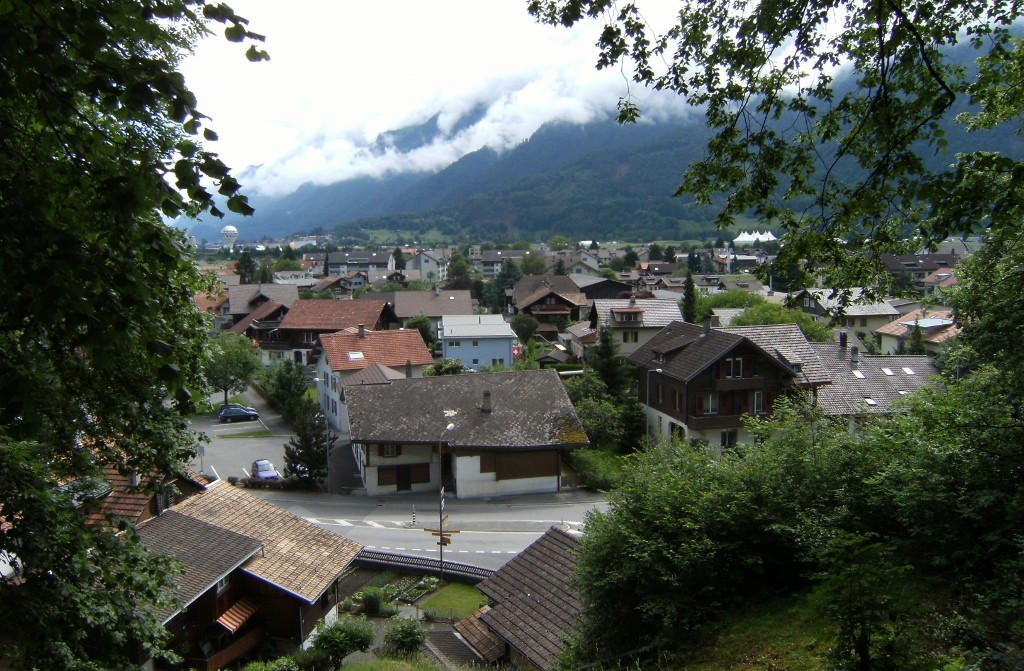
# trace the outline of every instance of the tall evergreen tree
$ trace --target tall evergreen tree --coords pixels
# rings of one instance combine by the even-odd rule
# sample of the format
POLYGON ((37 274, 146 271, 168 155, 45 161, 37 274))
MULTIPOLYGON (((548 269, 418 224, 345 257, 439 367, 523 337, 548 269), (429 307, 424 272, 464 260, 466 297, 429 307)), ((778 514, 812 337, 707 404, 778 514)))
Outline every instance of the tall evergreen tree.
POLYGON ((698 316, 697 312, 698 308, 697 291, 693 278, 692 272, 687 271, 684 287, 683 297, 681 307, 684 320, 691 323, 697 323, 702 315, 698 316))
POLYGON ((257 263, 250 252, 247 248, 242 251, 236 264, 236 273, 239 277, 239 284, 251 284, 255 282, 257 278, 257 263))
POLYGON ((599 331, 598 342, 590 352, 589 365, 605 384, 609 392, 617 396, 621 396, 626 393, 632 382, 628 366, 620 355, 618 346, 614 339, 612 331, 602 327, 599 331))

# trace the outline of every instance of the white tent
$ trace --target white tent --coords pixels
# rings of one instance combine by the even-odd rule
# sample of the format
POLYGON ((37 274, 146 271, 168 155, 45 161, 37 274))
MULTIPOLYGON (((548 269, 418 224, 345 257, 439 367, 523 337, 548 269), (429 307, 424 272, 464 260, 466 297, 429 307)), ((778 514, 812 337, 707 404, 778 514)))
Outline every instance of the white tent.
POLYGON ((775 241, 777 239, 770 231, 760 232, 747 232, 743 231, 733 241, 733 246, 748 245, 763 242, 775 241))

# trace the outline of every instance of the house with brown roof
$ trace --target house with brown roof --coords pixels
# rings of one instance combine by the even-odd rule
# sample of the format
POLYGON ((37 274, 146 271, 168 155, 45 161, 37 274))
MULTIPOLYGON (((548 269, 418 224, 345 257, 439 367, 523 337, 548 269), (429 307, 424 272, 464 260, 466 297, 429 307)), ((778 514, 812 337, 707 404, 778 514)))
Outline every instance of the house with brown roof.
POLYGON ((226 668, 262 644, 271 643, 279 653, 294 650, 308 642, 320 621, 335 617, 340 581, 363 546, 342 536, 332 533, 221 480, 138 527, 146 547, 179 559, 185 572, 177 578, 178 595, 184 605, 176 610, 159 614, 171 638, 171 648, 182 655, 187 667, 203 669, 226 668))
POLYGON ((657 437, 701 438, 716 446, 728 447, 749 438, 741 418, 745 415, 770 415, 775 398, 801 388, 812 394, 831 380, 816 352, 795 324, 767 325, 713 329, 708 319, 702 327, 681 321, 672 322, 626 359, 641 368, 640 397, 648 419, 649 436, 657 437))
POLYGON ((357 327, 361 325, 370 330, 384 330, 396 324, 397 320, 391 307, 385 301, 363 301, 320 299, 298 299, 287 311, 276 328, 258 341, 266 362, 272 363, 282 359, 290 359, 304 365, 313 365, 312 353, 320 335, 357 327))
POLYGON ((329 291, 335 299, 343 299, 351 297, 352 293, 352 287, 347 279, 339 276, 327 276, 322 278, 309 289, 314 294, 318 294, 329 291))
POLYGON ((924 282, 925 278, 936 271, 953 269, 962 256, 955 253, 931 253, 902 255, 898 256, 891 253, 880 254, 879 259, 897 283, 907 280, 919 291, 923 292, 925 287, 924 282))
POLYGON ((406 491, 423 492, 437 491, 442 484, 449 494, 459 498, 556 492, 562 488, 563 458, 569 450, 590 444, 557 372, 547 369, 398 379, 388 384, 345 387, 345 394, 351 430, 352 451, 367 495, 383 495, 406 491))
POLYGON ((817 288, 804 289, 795 293, 792 298, 799 308, 814 320, 870 334, 899 316, 899 311, 888 302, 883 300, 868 300, 862 287, 852 287, 843 289, 817 288))
POLYGON ((234 286, 228 286, 228 308, 227 312, 232 324, 236 324, 266 302, 273 301, 288 308, 298 299, 298 288, 293 285, 259 284, 242 284, 234 286))
POLYGON ((632 297, 627 299, 600 299, 594 301, 591 313, 590 326, 596 331, 603 329, 609 329, 622 357, 627 357, 641 347, 669 323, 683 319, 678 300, 672 300, 632 297))
POLYGON ((365 384, 367 379, 359 376, 368 368, 377 365, 388 368, 404 377, 422 377, 423 367, 433 364, 434 358, 417 329, 381 331, 371 331, 362 326, 321 335, 316 350, 316 386, 318 403, 333 428, 337 429, 342 443, 347 442, 348 432, 348 415, 345 403, 345 386, 351 384, 365 384))
POLYGON ((553 526, 546 533, 476 587, 492 602, 473 615, 453 624, 454 636, 474 654, 476 660, 483 664, 510 663, 514 668, 552 671, 558 667, 558 659, 575 633, 576 624, 582 610, 579 595, 571 585, 572 574, 578 562, 580 533, 553 526))
POLYGON ((437 289, 428 291, 367 292, 359 296, 359 300, 385 300, 394 312, 399 327, 406 327, 409 319, 420 315, 428 317, 432 321, 435 335, 440 332, 440 324, 443 316, 474 315, 473 300, 469 290, 448 290, 437 289))
POLYGON ((511 291, 511 306, 513 314, 524 313, 533 316, 539 323, 538 334, 551 341, 555 340, 558 333, 571 323, 590 318, 590 305, 586 296, 570 277, 561 275, 537 275, 522 277, 511 291))
POLYGON ((851 425, 860 425, 872 417, 890 414, 895 401, 922 388, 937 385, 939 370, 927 355, 876 355, 864 354, 855 346, 848 346, 846 334, 841 332, 839 342, 810 343, 828 372, 831 382, 819 388, 817 394, 818 406, 829 416, 849 418, 851 425))
POLYGON ((906 351, 914 339, 916 329, 920 329, 922 342, 928 355, 935 356, 943 352, 947 344, 959 334, 961 329, 956 322, 951 308, 921 308, 896 319, 875 330, 875 334, 879 337, 881 354, 900 354, 906 351))

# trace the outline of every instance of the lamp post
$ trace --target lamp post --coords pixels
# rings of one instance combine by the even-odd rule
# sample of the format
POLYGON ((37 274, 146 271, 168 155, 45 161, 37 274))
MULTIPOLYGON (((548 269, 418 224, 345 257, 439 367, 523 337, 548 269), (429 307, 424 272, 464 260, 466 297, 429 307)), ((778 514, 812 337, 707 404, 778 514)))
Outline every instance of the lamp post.
POLYGON ((646 372, 646 391, 645 400, 648 408, 647 419, 647 437, 649 442, 651 435, 651 410, 652 406, 650 396, 650 374, 653 372, 662 374, 664 369, 658 368, 656 369, 648 369, 646 372))
POLYGON ((448 423, 444 430, 440 433, 438 445, 439 465, 439 520, 438 531, 439 565, 440 581, 443 582, 444 578, 443 551, 446 538, 444 534, 444 509, 445 505, 444 492, 443 435, 455 428, 454 423, 448 423))

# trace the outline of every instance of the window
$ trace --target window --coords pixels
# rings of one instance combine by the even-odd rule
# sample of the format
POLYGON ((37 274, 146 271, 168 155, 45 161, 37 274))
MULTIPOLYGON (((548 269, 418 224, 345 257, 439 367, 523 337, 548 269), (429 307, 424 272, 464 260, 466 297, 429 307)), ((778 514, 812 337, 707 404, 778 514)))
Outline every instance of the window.
POLYGON ((720 438, 720 445, 724 448, 729 448, 735 446, 737 442, 737 429, 726 429, 721 431, 720 438))
POLYGON ((863 327, 867 327, 867 318, 863 318, 863 316, 860 320, 860 326, 863 327))
POLYGON ((474 347, 474 348, 479 346, 479 344, 478 340, 472 340, 472 347, 474 347))
POLYGON ((504 359, 502 358, 493 358, 492 361, 492 366, 500 366, 504 367, 504 359))
POLYGON ((673 404, 674 410, 679 411, 681 410, 681 402, 682 394, 679 393, 678 390, 673 390, 673 404))
POLYGON ((704 415, 716 415, 719 411, 719 398, 717 393, 707 393, 703 395, 704 415))
POLYGON ((337 391, 337 378, 335 378, 332 374, 331 379, 331 386, 333 391, 337 391))
POLYGON ((634 343, 638 342, 638 331, 623 331, 622 335, 622 339, 624 343, 634 343))
POLYGON ((473 358, 472 361, 472 365, 474 365, 474 366, 479 364, 479 359, 477 358, 473 358))
POLYGON ((729 358, 725 359, 725 378, 743 378, 743 360, 739 357, 735 358, 729 358))
POLYGON ((216 590, 217 596, 221 594, 229 587, 230 583, 230 576, 224 576, 218 580, 216 586, 216 590))
POLYGON ((449 347, 455 348, 460 347, 460 341, 456 340, 452 340, 454 341, 450 341, 449 347))
POLYGON ((379 444, 378 451, 379 456, 389 458, 397 457, 401 455, 401 447, 394 443, 379 444))
POLYGON ((660 382, 656 384, 656 401, 660 406, 663 402, 663 386, 660 382))
POLYGON ((753 391, 751 402, 752 413, 756 415, 764 413, 763 395, 763 391, 753 391))

